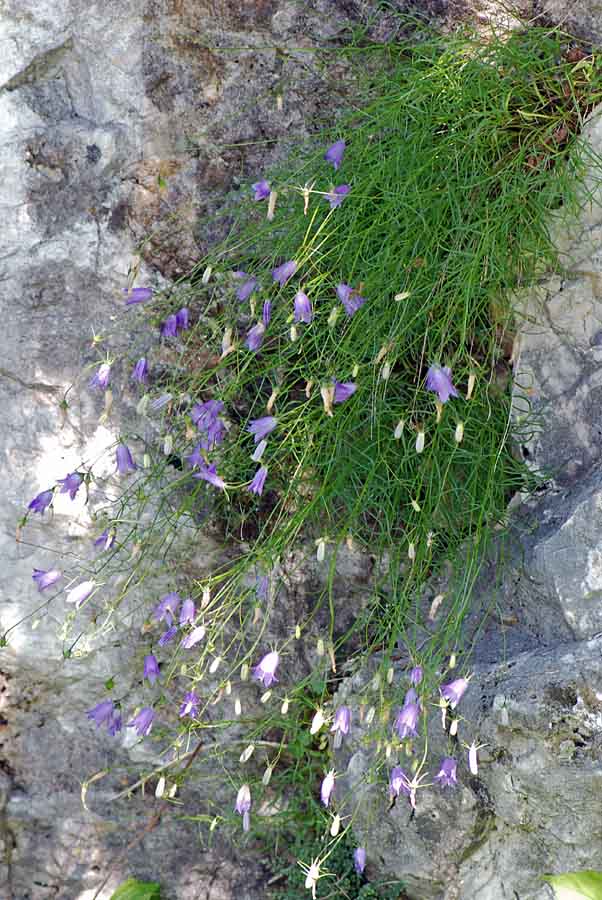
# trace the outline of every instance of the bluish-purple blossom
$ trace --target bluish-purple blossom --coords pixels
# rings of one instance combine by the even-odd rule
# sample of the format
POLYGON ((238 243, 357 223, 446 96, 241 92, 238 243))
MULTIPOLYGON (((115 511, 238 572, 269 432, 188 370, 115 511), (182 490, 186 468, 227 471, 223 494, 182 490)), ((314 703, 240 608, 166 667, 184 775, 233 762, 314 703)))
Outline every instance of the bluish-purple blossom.
POLYGON ((334 189, 325 195, 325 199, 329 201, 331 209, 339 207, 352 188, 347 184, 342 184, 333 188, 334 189))
POLYGON ((263 179, 251 185, 254 192, 254 200, 257 201, 268 199, 270 194, 270 187, 268 183, 265 179, 263 179))
POLYGON ((199 697, 192 691, 185 693, 185 695, 179 711, 179 717, 189 716, 194 719, 198 714, 200 701, 199 697))
POLYGON ((440 686, 440 692, 443 698, 449 702, 451 708, 454 709, 462 698, 469 684, 469 680, 465 678, 459 678, 440 686))
POLYGON ((403 707, 399 712, 394 722, 394 728, 401 740, 410 737, 415 737, 417 734, 416 726, 420 713, 420 705, 416 702, 405 703, 403 707))
POLYGON ((443 403, 447 402, 450 397, 459 397, 458 392, 452 382, 451 375, 451 368, 433 365, 428 368, 426 379, 426 389, 437 393, 439 401, 443 403))
POLYGON ((152 686, 159 677, 160 673, 159 666, 156 658, 153 654, 149 654, 144 657, 143 678, 146 678, 152 686))
POLYGON ((153 613, 153 618, 158 622, 165 620, 169 627, 171 626, 175 617, 181 601, 180 595, 176 592, 170 592, 162 598, 153 613))
POLYGON ((155 713, 153 709, 149 707, 143 707, 134 719, 128 723, 128 727, 133 727, 137 732, 139 736, 144 736, 149 734, 153 724, 155 713))
POLYGON ((176 314, 176 326, 178 331, 184 330, 188 330, 189 326, 189 312, 187 308, 183 306, 176 314))
POLYGON ((125 305, 132 305, 142 303, 148 301, 152 296, 152 289, 148 287, 137 287, 129 290, 124 288, 125 300, 125 305))
POLYGON ((289 279, 294 275, 297 269, 297 262, 293 260, 289 260, 272 270, 272 276, 273 280, 278 282, 283 287, 289 279))
POLYGON ((261 495, 263 491, 268 471, 267 467, 261 466, 257 471, 247 489, 248 491, 257 495, 261 495))
POLYGON ((113 701, 109 700, 105 700, 100 702, 94 707, 86 712, 87 717, 96 723, 98 728, 105 724, 110 735, 113 735, 122 728, 121 717, 115 707, 113 701))
POLYGON ((90 380, 90 387, 96 388, 104 390, 108 387, 110 381, 111 371, 111 365, 108 363, 101 364, 96 372, 90 380))
POLYGON ((263 342, 265 331, 265 327, 263 322, 259 322, 249 330, 245 342, 246 346, 253 352, 257 352, 261 346, 263 342))
POLYGON ((335 380, 334 385, 334 389, 333 402, 338 404, 343 402, 350 398, 354 394, 357 389, 357 385, 352 382, 348 382, 342 383, 335 380))
POLYGON ((133 460, 130 450, 125 444, 119 443, 116 449, 116 459, 117 471, 121 474, 126 474, 131 471, 135 471, 137 467, 133 460))
POLYGON ((325 160, 333 165, 334 169, 337 170, 341 165, 346 147, 345 140, 340 139, 328 147, 324 155, 325 160))
POLYGON ((255 444, 259 443, 264 438, 272 432, 277 427, 277 418, 272 416, 266 416, 251 421, 247 427, 247 431, 253 435, 255 444))
POLYGON ((174 639, 176 635, 178 630, 177 626, 173 625, 166 630, 158 639, 158 646, 164 646, 170 642, 174 639))
POLYGON ((175 337, 177 333, 178 326, 177 319, 175 314, 170 314, 166 319, 161 326, 160 333, 162 337, 175 337))
POLYGON ((52 490, 48 490, 40 493, 30 501, 28 508, 29 510, 43 514, 44 512, 52 502, 54 494, 52 490))
POLYGON ((245 271, 240 270, 233 273, 235 277, 245 279, 242 285, 237 289, 236 293, 237 299, 241 302, 245 302, 258 287, 259 283, 258 279, 254 276, 249 276, 245 271))
POLYGON ((225 483, 221 477, 217 473, 215 464, 203 465, 199 467, 199 471, 193 473, 193 477, 202 480, 204 480, 216 487, 220 489, 225 489, 225 483))
POLYGON ((279 654, 275 651, 271 651, 262 658, 257 666, 253 667, 252 672, 253 677, 261 682, 265 688, 269 688, 273 683, 278 681, 275 675, 276 670, 279 664, 279 654))
POLYGON ((313 315, 311 302, 308 296, 302 291, 298 291, 295 296, 294 301, 294 320, 297 324, 301 322, 308 324, 312 321, 313 315))
POLYGON ((74 500, 77 493, 83 481, 83 476, 77 472, 69 473, 64 479, 58 479, 58 484, 62 485, 60 493, 69 493, 70 499, 74 500))
POLYGON ((110 549, 114 545, 116 538, 115 533, 106 529, 94 540, 93 545, 96 547, 101 547, 103 551, 110 549))
POLYGON ((337 287, 336 292, 344 308, 347 315, 351 317, 361 308, 366 301, 357 291, 349 285, 341 282, 337 287))
POLYGON ((446 787, 450 786, 452 787, 457 785, 457 763, 455 759, 451 757, 444 757, 441 762, 439 773, 434 777, 434 781, 438 781, 441 786, 446 787))
POLYGON ((180 626, 193 623, 196 613, 194 602, 190 597, 183 600, 180 612, 179 622, 180 626))
POLYGON ((146 358, 142 357, 138 361, 134 367, 131 376, 133 380, 139 383, 146 384, 148 377, 148 364, 146 358))
POLYGON ((366 856, 367 856, 365 848, 361 847, 357 847, 354 851, 353 857, 354 861, 354 867, 357 874, 361 875, 364 871, 366 863, 366 856))
POLYGON ((390 774, 389 791, 391 797, 398 797, 402 793, 409 797, 410 793, 409 780, 406 774, 401 767, 397 766, 392 769, 390 774))
POLYGON ((420 684, 422 680, 423 676, 423 670, 421 666, 414 666, 409 673, 409 677, 411 684, 416 686, 420 684))
POLYGON ((34 567, 32 577, 34 581, 35 581, 39 591, 41 592, 56 583, 62 576, 62 571, 54 569, 48 570, 41 570, 34 567))
POLYGON ((265 299, 263 306, 262 315, 262 319, 264 326, 266 329, 271 319, 271 314, 272 306, 271 301, 265 299))

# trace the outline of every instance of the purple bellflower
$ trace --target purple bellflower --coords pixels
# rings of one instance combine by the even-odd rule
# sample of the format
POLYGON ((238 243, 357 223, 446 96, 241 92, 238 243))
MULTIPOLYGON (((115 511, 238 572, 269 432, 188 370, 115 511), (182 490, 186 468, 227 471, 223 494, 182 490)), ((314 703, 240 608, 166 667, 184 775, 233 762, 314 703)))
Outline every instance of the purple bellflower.
POLYGON ((253 352, 257 352, 261 346, 263 342, 265 331, 265 327, 263 322, 257 322, 257 324, 250 329, 247 335, 245 342, 246 346, 253 352))
POLYGON ((39 591, 41 592, 55 584, 62 576, 62 572, 54 569, 48 570, 42 570, 34 568, 33 571, 32 578, 36 583, 39 591))
POLYGON ((149 734, 153 724, 155 713, 153 709, 149 707, 143 707, 133 720, 128 723, 128 727, 133 727, 141 737, 149 734))
POLYGON ((172 625, 168 630, 163 633, 158 640, 158 646, 164 646, 173 640, 177 633, 178 629, 176 625, 172 625))
POLYGON ((267 467, 261 466, 257 471, 247 488, 248 491, 257 495, 261 495, 263 491, 268 471, 267 467))
POLYGON ((418 703, 405 703, 403 707, 399 712, 394 722, 394 727, 401 741, 408 737, 413 737, 417 736, 416 726, 420 713, 420 707, 418 703))
POLYGON ((428 368, 426 379, 426 389, 437 393, 439 401, 443 403, 447 402, 450 397, 459 397, 458 392, 452 382, 450 367, 441 367, 434 364, 428 368))
POLYGON ((361 847, 357 847, 354 851, 353 857, 354 861, 354 867, 357 874, 361 875, 364 871, 366 863, 366 852, 365 848, 361 847))
POLYGON ((52 490, 48 490, 40 493, 29 503, 28 508, 29 510, 43 514, 44 512, 52 502, 54 494, 52 490))
POLYGON ((148 301, 152 296, 152 289, 147 287, 136 287, 128 291, 128 289, 124 289, 125 299, 125 305, 134 305, 148 301))
POLYGON ((194 603, 190 597, 188 597, 183 601, 180 613, 179 622, 180 626, 187 624, 192 624, 194 620, 196 612, 194 603))
POLYGON ((469 679, 465 678, 460 678, 446 684, 441 685, 440 692, 442 696, 450 705, 451 709, 455 709, 462 698, 469 684, 469 679))
POLYGON ((412 685, 416 686, 420 684, 422 680, 423 676, 423 670, 421 666, 416 666, 411 669, 409 675, 409 679, 412 685))
POLYGON ((330 732, 339 732, 343 735, 347 735, 349 732, 351 723, 352 715, 351 709, 347 706, 343 705, 338 708, 335 714, 334 722, 330 732))
POLYGON ((85 581, 68 592, 65 598, 66 602, 75 604, 78 609, 82 606, 85 601, 89 598, 96 586, 95 581, 85 581))
POLYGON ((200 699, 192 690, 185 695, 179 711, 179 717, 189 716, 194 719, 198 715, 200 699))
POLYGON ((329 201, 331 209, 339 207, 351 189, 349 184, 343 184, 342 185, 334 187, 334 189, 325 195, 325 199, 329 201))
POLYGON ((150 408, 154 411, 158 411, 167 405, 173 398, 172 394, 166 393, 152 400, 150 404, 150 408))
POLYGON ((216 473, 216 464, 204 465, 199 467, 199 471, 193 473, 193 477, 199 479, 204 480, 216 487, 220 489, 225 489, 225 483, 221 477, 216 473))
POLYGON ((335 770, 330 770, 322 780, 320 793, 321 797, 321 801, 324 806, 328 808, 335 783, 335 770))
POLYGON ((104 363, 99 366, 97 371, 90 380, 90 387, 105 390, 109 385, 111 373, 111 365, 108 363, 104 363))
POLYGON ((187 307, 182 307, 176 314, 176 326, 178 331, 185 330, 189 330, 189 312, 187 307))
POLYGON ((115 533, 105 529, 93 543, 94 547, 100 547, 104 551, 110 549, 114 545, 116 538, 115 533))
POLYGON ((203 448, 199 442, 194 448, 191 454, 186 455, 185 458, 191 467, 191 468, 200 467, 206 465, 206 461, 204 456, 201 452, 203 448))
POLYGON ((457 786, 457 763, 455 759, 451 757, 444 757, 442 760, 440 769, 434 780, 439 782, 444 787, 452 786, 450 787, 457 786))
POLYGON ((252 188, 254 192, 254 201, 261 201, 269 198, 270 192, 270 187, 267 181, 264 179, 252 184, 252 188))
POLYGON ((349 285, 341 282, 336 289, 337 295, 343 306, 347 315, 351 317, 361 308, 366 301, 356 290, 349 285))
POLYGON ((199 625, 192 630, 184 639, 182 642, 182 647, 186 649, 190 649, 203 639, 205 637, 206 631, 205 626, 199 625))
POLYGON ((102 700, 86 712, 87 717, 96 723, 97 729, 102 725, 106 725, 110 735, 116 733, 110 730, 114 719, 117 718, 119 722, 119 727, 116 731, 121 730, 121 717, 115 709, 115 706, 112 700, 102 700))
POLYGON ((60 493, 69 493, 70 499, 74 500, 77 493, 83 481, 83 476, 76 472, 70 473, 63 479, 58 479, 58 483, 62 485, 60 493))
POLYGON ((263 657, 257 666, 253 667, 252 672, 252 676, 263 684, 264 688, 269 688, 274 683, 278 681, 275 675, 276 670, 279 664, 279 654, 275 651, 271 651, 263 657))
POLYGON ((181 602, 181 598, 177 592, 170 592, 162 598, 153 613, 153 619, 158 622, 165 620, 167 625, 171 626, 178 609, 181 602))
POLYGON ((302 322, 307 324, 311 323, 313 316, 312 306, 309 298, 303 291, 298 291, 295 296, 294 301, 294 321, 298 323, 302 322))
POLYGON ((122 730, 122 718, 119 712, 115 711, 113 716, 107 726, 108 733, 113 736, 118 732, 122 730))
POLYGON ((250 789, 247 784, 243 784, 237 794, 235 807, 235 811, 243 817, 243 831, 249 831, 250 825, 250 820, 251 798, 250 789))
POLYGON ((161 326, 160 333, 162 337, 175 337, 177 333, 177 326, 178 328, 177 318, 175 314, 170 314, 161 326))
POLYGON ((416 703, 418 700, 418 696, 414 688, 410 687, 405 695, 404 701, 404 705, 412 703, 416 703))
POLYGON ((152 654, 147 654, 144 659, 143 678, 147 678, 151 685, 159 678, 160 674, 159 666, 156 657, 152 654))
POLYGON ((342 383, 335 380, 334 383, 334 391, 333 402, 337 404, 341 403, 347 400, 355 393, 357 386, 355 383, 351 382, 342 383))
POLYGON ((341 165, 346 147, 345 141, 341 139, 329 146, 324 156, 325 160, 333 165, 334 169, 337 170, 341 165))
POLYGON ((402 793, 409 797, 410 795, 409 779, 401 767, 397 766, 392 769, 390 774, 389 791, 391 798, 397 797, 402 793))
POLYGON ((135 381, 142 384, 146 384, 148 379, 148 364, 146 358, 142 357, 137 362, 132 371, 131 378, 135 381))
POLYGON ((246 430, 250 433, 254 435, 254 442, 257 444, 277 427, 277 418, 272 416, 266 416, 255 420, 251 420, 246 430))
POLYGON ((133 460, 130 450, 125 444, 118 444, 116 451, 116 460, 117 470, 121 475, 126 474, 130 471, 135 471, 137 467, 133 460))
POLYGON ((224 405, 222 401, 214 400, 209 400, 203 403, 195 403, 191 410, 190 415, 195 426, 202 431, 207 431, 217 419, 219 415, 224 409, 224 405))
POLYGON ((265 300, 263 305, 262 318, 263 323, 266 329, 271 319, 271 315, 272 307, 271 301, 265 300))
POLYGON ((245 302, 258 287, 259 283, 258 279, 254 276, 250 276, 245 272, 240 270, 233 273, 236 278, 246 279, 236 292, 237 299, 241 302, 245 302))
POLYGON ((291 260, 284 263, 272 270, 272 278, 279 283, 282 288, 286 283, 295 273, 297 269, 297 261, 291 260))

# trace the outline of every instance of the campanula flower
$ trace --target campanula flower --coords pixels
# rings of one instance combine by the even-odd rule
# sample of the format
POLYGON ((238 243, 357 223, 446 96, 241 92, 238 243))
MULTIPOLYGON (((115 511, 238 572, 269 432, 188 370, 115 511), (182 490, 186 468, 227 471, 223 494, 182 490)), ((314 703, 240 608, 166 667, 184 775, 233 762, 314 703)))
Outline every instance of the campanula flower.
POLYGON ((358 292, 349 285, 341 282, 336 289, 337 295, 343 306, 347 315, 351 317, 359 310, 366 301, 358 292))
POLYGON ((85 581, 68 592, 65 598, 66 602, 75 604, 77 608, 81 607, 83 603, 87 600, 92 593, 97 584, 93 581, 85 581))
POLYGON ((350 729, 352 714, 351 709, 347 706, 343 705, 338 708, 334 717, 334 722, 330 732, 339 732, 344 735, 348 734, 350 729))
POLYGON ((277 418, 272 416, 266 416, 255 420, 251 420, 246 430, 250 433, 254 435, 254 441, 256 445, 258 443, 264 438, 272 432, 277 427, 277 418))
POLYGON ((428 368, 426 379, 426 389, 437 393, 439 401, 443 403, 447 402, 450 397, 459 397, 458 392, 452 382, 451 375, 451 369, 448 367, 442 367, 433 365, 428 368))
POLYGON ((240 302, 244 302, 250 297, 253 292, 257 290, 259 283, 258 279, 254 276, 250 276, 245 272, 240 270, 233 273, 236 278, 245 279, 243 283, 236 293, 237 298, 240 302))
POLYGON ((225 483, 221 477, 217 473, 215 464, 210 465, 201 465, 198 472, 193 472, 193 477, 199 479, 204 480, 216 487, 220 489, 225 489, 225 483))
POLYGON ((170 592, 162 598, 153 613, 153 619, 158 622, 165 620, 168 626, 171 626, 179 606, 181 602, 181 598, 177 592, 170 592))
POLYGON ((351 189, 349 184, 343 184, 336 187, 325 195, 325 199, 329 201, 331 209, 339 207, 351 189))
POLYGON ((158 646, 164 646, 173 640, 177 633, 177 626, 173 625, 166 630, 160 637, 158 640, 158 646))
POLYGON ((311 323, 313 316, 312 306, 309 298, 303 291, 298 291, 294 299, 294 321, 298 323, 302 322, 307 324, 311 323))
POLYGON ((263 684, 264 688, 269 688, 273 683, 278 681, 275 675, 276 670, 279 664, 279 654, 275 651, 271 651, 263 657, 257 666, 253 667, 252 672, 252 676, 263 684))
POLYGON ((325 160, 333 165, 334 169, 337 170, 340 166, 342 162, 346 146, 345 141, 341 139, 332 144, 327 150, 324 156, 325 160))
POLYGON ((270 194, 270 186, 266 180, 261 180, 257 182, 252 184, 252 188, 254 192, 254 200, 259 201, 264 200, 268 198, 270 194))
POLYGON ((132 305, 142 303, 148 301, 152 296, 152 289, 148 287, 137 287, 129 290, 124 288, 125 300, 125 305, 132 305))
POLYGON ((122 730, 122 718, 119 712, 116 709, 112 718, 107 724, 107 728, 109 735, 114 736, 118 732, 122 730))
POLYGON ((263 305, 262 317, 263 325, 267 328, 271 318, 271 313, 272 305, 270 301, 266 300, 263 305))
POLYGON ((411 684, 416 686, 419 685, 422 680, 423 676, 423 670, 421 666, 414 666, 409 673, 409 677, 411 684))
POLYGON ((64 479, 58 479, 58 483, 62 485, 60 493, 69 493, 71 500, 74 500, 78 490, 83 481, 83 476, 77 472, 68 474, 64 479))
POLYGON ((297 261, 291 260, 284 263, 272 270, 272 274, 273 280, 278 282, 282 288, 288 280, 294 275, 297 269, 297 261))
POLYGON ((42 570, 34 568, 33 571, 32 578, 36 583, 39 591, 41 592, 56 583, 62 576, 62 572, 54 569, 48 570, 42 570))
POLYGON ((409 797, 410 793, 410 782, 407 776, 401 767, 397 766, 392 769, 390 774, 389 791, 391 798, 397 797, 402 793, 409 797))
POLYGON ((159 665, 156 658, 153 654, 149 654, 144 657, 143 678, 147 678, 152 686, 160 675, 159 665))
POLYGON ((146 358, 142 357, 137 362, 132 371, 132 379, 137 382, 143 384, 147 383, 148 377, 148 364, 146 358))
POLYGON ((189 716, 194 719, 198 715, 200 699, 192 690, 185 695, 179 711, 179 717, 189 716))
POLYGON ((40 493, 29 503, 28 508, 29 510, 43 514, 51 503, 54 495, 52 490, 48 490, 40 493))
POLYGON ((205 431, 215 422, 219 415, 224 410, 224 405, 222 401, 212 399, 201 403, 195 403, 191 410, 190 415, 195 426, 201 431, 205 431))
POLYGON ((116 459, 117 471, 121 474, 126 474, 130 471, 135 471, 137 467, 133 460, 130 450, 125 444, 118 444, 116 451, 116 459))
POLYGON ((205 637, 206 631, 205 626, 199 625, 192 630, 184 639, 182 642, 182 647, 186 649, 190 649, 203 639, 205 637))
POLYGON ((178 331, 184 330, 188 330, 189 326, 189 312, 187 308, 183 306, 176 314, 176 327, 178 331))
POLYGON ((361 847, 357 847, 354 851, 353 857, 354 859, 354 867, 357 874, 361 875, 364 871, 366 863, 366 852, 365 848, 361 847))
POLYGON ((108 550, 114 545, 116 538, 114 531, 104 530, 99 536, 93 543, 94 546, 102 548, 102 551, 108 550))
POLYGON ((202 466, 206 464, 205 458, 201 451, 202 451, 201 444, 197 444, 194 448, 191 454, 186 455, 185 459, 189 464, 193 468, 202 466))
POLYGON ((251 457, 252 461, 257 462, 261 460, 264 453, 267 447, 267 440, 263 439, 259 443, 256 447, 251 457))
POLYGON ((413 737, 417 735, 416 726, 420 713, 420 707, 418 703, 405 703, 403 707, 399 712, 394 723, 394 727, 401 741, 407 737, 413 737))
POLYGON ((263 342, 265 331, 265 327, 263 322, 259 322, 249 330, 245 342, 246 346, 253 352, 257 352, 261 346, 263 342))
POLYGON ((321 801, 324 806, 328 807, 335 784, 335 770, 330 770, 322 780, 320 793, 321 797, 321 801))
POLYGON ((192 624, 196 613, 194 603, 190 597, 188 597, 183 601, 180 613, 179 624, 182 626, 186 624, 192 624))
POLYGON ((111 369, 111 365, 108 363, 104 363, 99 366, 99 368, 90 381, 90 387, 96 388, 104 390, 108 387, 110 381, 111 369))
POLYGON ((177 333, 177 319, 175 314, 170 314, 161 326, 160 333, 162 337, 175 337, 177 333))
POLYGON ((469 684, 469 679, 465 678, 459 678, 449 683, 441 685, 440 692, 442 696, 450 705, 451 709, 455 709, 455 708, 462 698, 469 684))
POLYGON ((334 389, 333 402, 338 404, 343 402, 350 398, 355 393, 357 386, 355 383, 351 382, 342 383, 335 380, 334 383, 334 389))
POLYGON ((137 732, 139 736, 144 736, 149 734, 153 724, 155 713, 153 709, 149 707, 143 707, 134 719, 128 723, 128 727, 133 727, 137 732))
POLYGON ((95 722, 98 728, 104 724, 108 726, 114 716, 115 710, 113 701, 109 700, 105 700, 100 702, 94 707, 86 712, 86 716, 95 722))
POLYGON ((247 489, 248 491, 257 495, 262 495, 263 490, 268 471, 267 467, 261 466, 257 471, 247 489))
POLYGON ((239 790, 236 798, 235 811, 243 817, 243 830, 248 831, 250 827, 250 820, 251 798, 250 789, 247 784, 243 784, 239 790))
POLYGON ((444 787, 457 785, 457 763, 455 759, 450 757, 444 757, 442 760, 440 769, 434 780, 439 782, 444 787))
POLYGON ((157 411, 166 406, 173 398, 172 394, 166 393, 154 399, 150 404, 150 406, 153 411, 157 411))

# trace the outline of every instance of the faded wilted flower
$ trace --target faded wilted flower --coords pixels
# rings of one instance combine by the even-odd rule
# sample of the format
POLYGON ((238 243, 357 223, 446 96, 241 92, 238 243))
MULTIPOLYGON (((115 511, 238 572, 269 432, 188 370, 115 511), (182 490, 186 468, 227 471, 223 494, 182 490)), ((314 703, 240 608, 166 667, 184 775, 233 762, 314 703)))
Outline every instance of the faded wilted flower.
POLYGON ((335 770, 330 770, 326 775, 322 781, 320 794, 323 805, 328 807, 335 783, 335 770))
POLYGON ((437 393, 439 401, 443 403, 447 402, 450 397, 458 397, 459 395, 451 380, 451 368, 447 367, 441 367, 437 365, 433 365, 428 368, 426 379, 426 389, 437 393))
POLYGON ((205 637, 206 631, 205 626, 199 625, 192 630, 184 639, 182 642, 182 647, 186 649, 190 649, 203 639, 205 637))
POLYGON ((66 602, 75 604, 78 609, 84 603, 92 593, 97 584, 93 581, 85 581, 68 592, 65 598, 66 602))
POLYGON ((455 759, 450 757, 444 757, 442 760, 440 769, 434 780, 439 782, 444 787, 457 785, 457 764, 455 759))
POLYGON ((62 571, 52 569, 50 570, 42 570, 34 568, 32 576, 33 579, 36 583, 39 591, 41 592, 56 583, 62 576, 62 571))
POLYGON ((336 171, 341 165, 346 147, 345 141, 341 139, 329 146, 324 156, 325 160, 333 165, 333 166, 336 171))
POLYGON ((273 280, 278 282, 283 287, 289 279, 294 275, 297 269, 297 262, 293 260, 289 260, 272 270, 272 274, 273 280))
POLYGON ((263 657, 257 666, 253 667, 252 672, 252 676, 263 684, 264 688, 269 688, 273 683, 278 681, 275 675, 276 670, 279 664, 279 654, 275 651, 271 651, 263 657))

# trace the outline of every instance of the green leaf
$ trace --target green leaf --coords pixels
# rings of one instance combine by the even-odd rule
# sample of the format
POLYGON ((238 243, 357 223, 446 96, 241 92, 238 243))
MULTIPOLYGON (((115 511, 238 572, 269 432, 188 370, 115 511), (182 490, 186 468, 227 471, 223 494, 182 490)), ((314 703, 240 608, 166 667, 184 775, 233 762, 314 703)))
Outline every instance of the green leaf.
POLYGON ((556 876, 547 875, 542 877, 551 884, 558 900, 602 900, 602 872, 591 870, 584 870, 579 872, 567 873, 556 876))
POLYGON ((106 682, 105 680, 104 686, 107 691, 112 691, 115 686, 115 682, 113 676, 111 676, 106 682))
POLYGON ((129 879, 118 887, 109 900, 161 900, 160 893, 161 889, 159 883, 155 882, 142 882, 135 879, 129 879))

